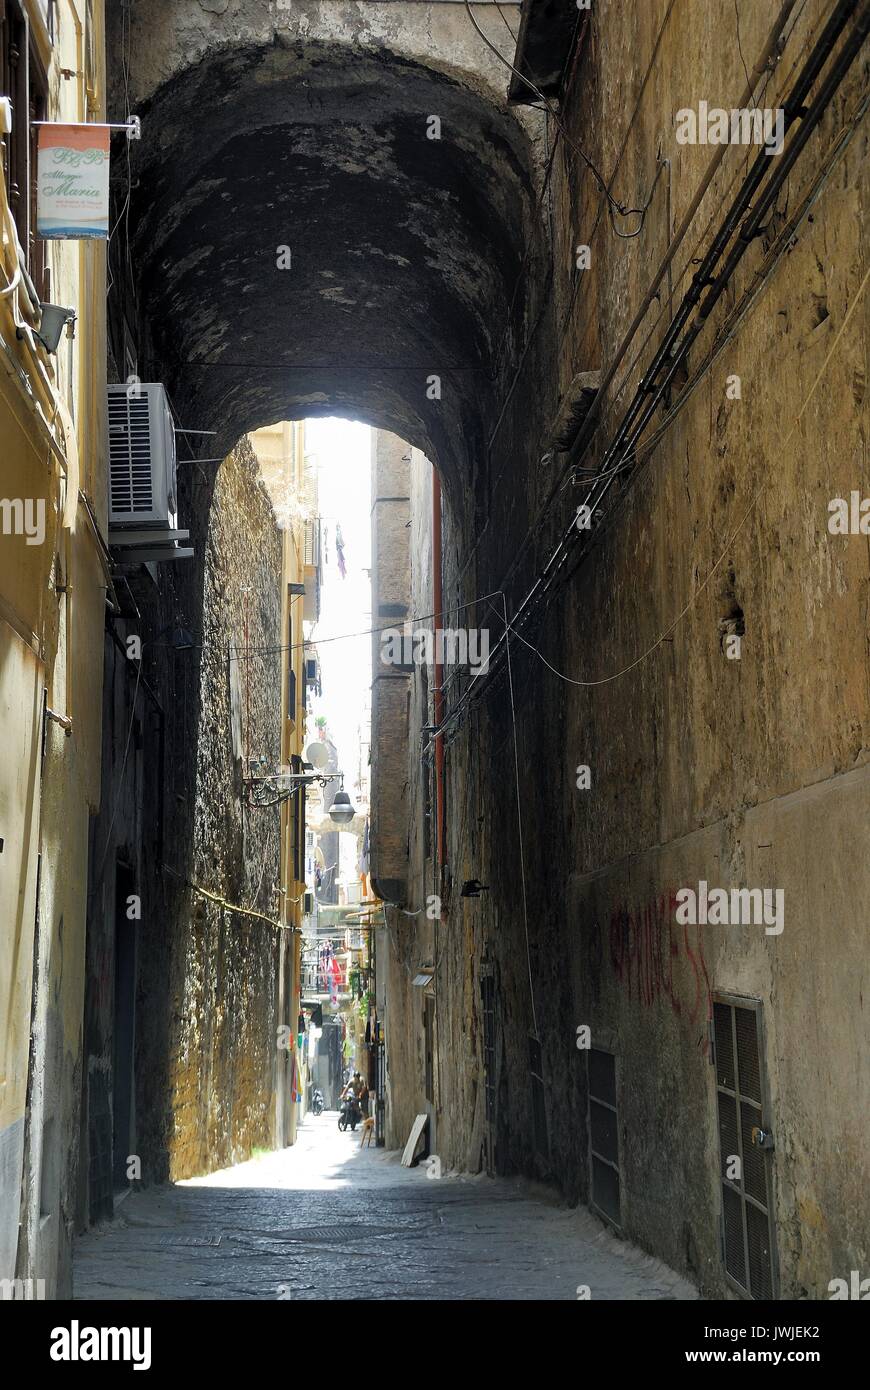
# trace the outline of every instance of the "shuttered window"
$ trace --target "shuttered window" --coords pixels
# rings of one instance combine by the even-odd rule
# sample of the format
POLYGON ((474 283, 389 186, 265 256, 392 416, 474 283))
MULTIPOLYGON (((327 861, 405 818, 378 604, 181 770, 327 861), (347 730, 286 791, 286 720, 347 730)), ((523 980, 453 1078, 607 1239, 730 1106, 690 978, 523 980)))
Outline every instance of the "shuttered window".
MULTIPOLYGON (((305 839, 306 817, 306 791, 300 784, 291 801, 292 868, 294 880, 298 883, 305 883, 305 839)), ((302 759, 294 753, 291 757, 291 771, 295 774, 302 773, 302 759)))
POLYGON ((770 1130, 762 1054, 762 1024, 761 1003, 726 996, 717 998, 713 1005, 717 1104, 720 1142, 720 1176, 722 1199, 722 1236, 723 1258, 727 1275, 744 1292, 756 1300, 775 1297, 775 1270, 773 1228, 771 1213, 771 1154, 756 1143, 758 1133, 770 1130))
POLYGON ((621 1224, 621 1209, 616 1075, 616 1060, 613 1054, 591 1047, 588 1054, 589 1133, 590 1141, 591 1203, 617 1226, 621 1224))
POLYGON ((287 719, 294 722, 296 718, 296 673, 294 669, 293 621, 292 614, 288 614, 288 630, 287 671, 287 719))

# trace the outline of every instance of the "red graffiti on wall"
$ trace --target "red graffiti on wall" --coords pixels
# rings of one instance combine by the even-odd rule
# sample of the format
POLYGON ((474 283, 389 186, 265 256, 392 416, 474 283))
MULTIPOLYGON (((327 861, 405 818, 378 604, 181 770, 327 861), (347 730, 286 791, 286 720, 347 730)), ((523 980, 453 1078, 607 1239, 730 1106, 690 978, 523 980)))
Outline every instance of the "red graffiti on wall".
MULTIPOLYGON (((664 997, 675 1016, 690 1027, 712 1018, 712 996, 701 936, 701 926, 678 925, 675 920, 676 897, 673 891, 632 910, 621 904, 611 915, 609 929, 611 965, 619 983, 627 992, 630 1001, 649 1007, 664 997), (694 944, 690 939, 690 929, 696 937, 694 944)), ((706 1054, 710 1045, 706 1030, 702 1042, 702 1050, 706 1054)))

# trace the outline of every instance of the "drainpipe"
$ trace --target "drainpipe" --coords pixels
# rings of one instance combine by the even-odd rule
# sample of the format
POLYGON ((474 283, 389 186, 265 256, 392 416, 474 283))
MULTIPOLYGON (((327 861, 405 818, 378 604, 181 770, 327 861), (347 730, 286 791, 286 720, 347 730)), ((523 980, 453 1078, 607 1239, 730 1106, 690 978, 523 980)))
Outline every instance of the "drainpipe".
MULTIPOLYGON (((443 628, 441 493, 440 475, 433 467, 432 513, 433 608, 437 624, 443 628)), ((443 733, 435 735, 435 766, 437 834, 436 839, 439 869, 445 865, 445 821, 443 789, 444 785, 444 756, 443 733)), ((440 659, 440 644, 435 641, 434 724, 439 728, 443 719, 443 665, 440 659)))

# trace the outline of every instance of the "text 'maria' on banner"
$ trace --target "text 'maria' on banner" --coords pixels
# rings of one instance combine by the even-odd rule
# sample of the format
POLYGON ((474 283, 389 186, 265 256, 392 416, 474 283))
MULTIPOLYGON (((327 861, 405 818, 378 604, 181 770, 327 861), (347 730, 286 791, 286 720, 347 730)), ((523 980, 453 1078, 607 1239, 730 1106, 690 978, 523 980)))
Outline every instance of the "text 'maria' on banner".
POLYGON ((106 126, 78 124, 40 126, 38 154, 37 234, 44 239, 108 238, 109 201, 110 131, 106 126))

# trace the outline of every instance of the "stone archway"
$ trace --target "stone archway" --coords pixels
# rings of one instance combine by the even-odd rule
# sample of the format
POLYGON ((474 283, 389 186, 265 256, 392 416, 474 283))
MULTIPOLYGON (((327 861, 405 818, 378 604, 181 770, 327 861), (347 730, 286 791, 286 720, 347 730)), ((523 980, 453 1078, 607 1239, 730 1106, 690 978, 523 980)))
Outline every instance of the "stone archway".
POLYGON ((537 115, 518 117, 505 103, 498 62, 459 19, 460 5, 403 5, 298 6, 265 24, 260 5, 246 26, 241 6, 231 27, 228 7, 157 5, 133 24, 127 80, 130 104, 143 118, 143 139, 130 147, 130 162, 115 160, 117 202, 129 227, 142 376, 165 380, 190 427, 217 431, 211 453, 226 451, 245 431, 276 419, 329 413, 353 416, 396 432, 437 459, 451 503, 456 506, 494 410, 493 380, 521 336, 532 279, 520 273, 537 233, 535 198, 536 149, 526 127, 537 115), (438 12, 423 26, 420 10, 438 12))

